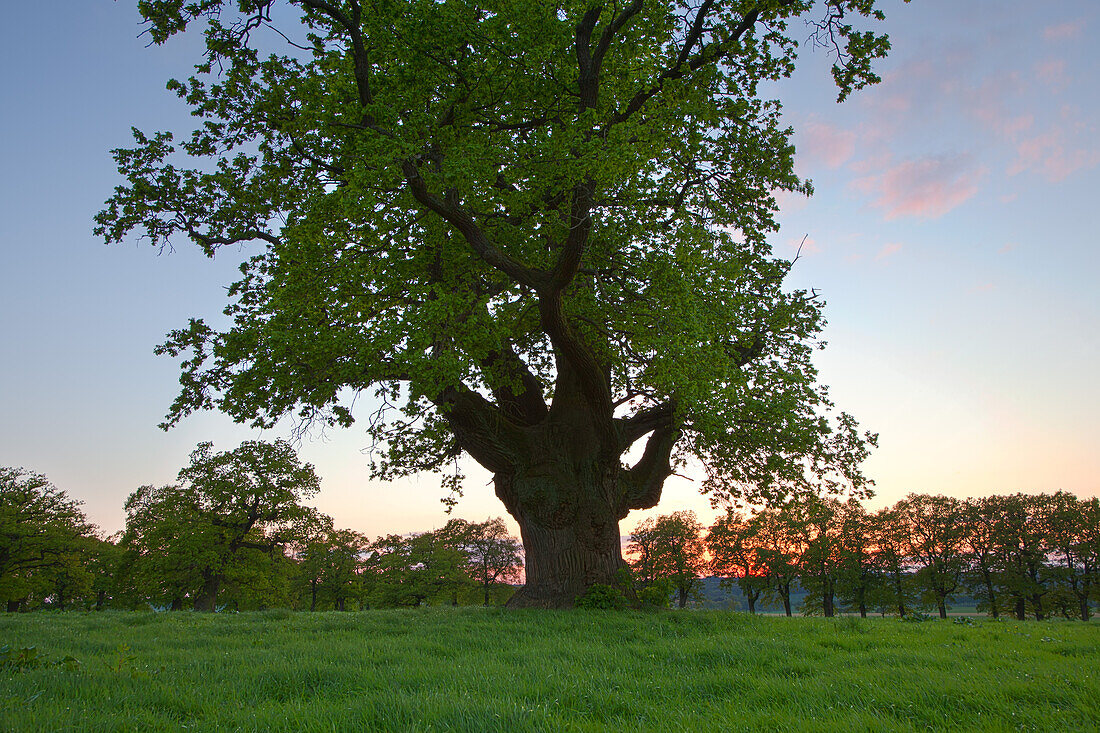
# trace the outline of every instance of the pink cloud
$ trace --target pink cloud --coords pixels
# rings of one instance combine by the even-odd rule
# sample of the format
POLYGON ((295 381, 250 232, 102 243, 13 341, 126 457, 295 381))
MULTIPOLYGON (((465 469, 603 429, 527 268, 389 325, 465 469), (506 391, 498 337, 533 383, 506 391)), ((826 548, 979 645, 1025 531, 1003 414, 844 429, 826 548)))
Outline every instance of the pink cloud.
POLYGON ((856 132, 845 130, 811 118, 801 129, 801 150, 810 160, 822 163, 828 167, 835 169, 840 167, 853 156, 855 148, 856 132))
POLYGON ((1014 242, 1007 242, 998 249, 998 254, 1006 254, 1018 248, 1020 243, 1014 242))
POLYGON ((1035 74, 1038 79, 1050 87, 1061 88, 1067 84, 1068 80, 1066 72, 1066 62, 1062 59, 1050 59, 1036 64, 1035 69, 1035 74))
POLYGON ((1021 140, 1016 147, 1016 158, 1006 171, 1011 176, 1030 171, 1038 172, 1051 182, 1060 182, 1077 171, 1094 167, 1100 162, 1100 150, 1079 149, 1071 151, 1067 151, 1061 130, 1054 128, 1044 133, 1021 140))
POLYGON ((872 197, 872 205, 885 210, 885 218, 889 220, 904 216, 927 218, 939 218, 976 194, 987 170, 974 164, 968 156, 938 156, 906 161, 893 166, 881 174, 868 176, 854 180, 851 185, 856 191, 872 197))
POLYGON ((991 282, 985 282, 977 285, 971 289, 971 292, 978 293, 984 293, 992 291, 994 288, 994 284, 991 282))
POLYGON ((1022 114, 1014 114, 1009 111, 1009 99, 1024 90, 1024 85, 1019 73, 1009 72, 988 76, 975 86, 954 84, 957 88, 950 90, 957 101, 971 117, 1001 137, 1011 139, 1034 124, 1034 116, 1028 113, 1022 114))
POLYGON ((875 261, 882 261, 902 250, 903 245, 899 243, 886 243, 878 252, 874 257, 875 261))
POLYGON ((1045 41, 1058 41, 1072 39, 1080 36, 1083 32, 1085 24, 1085 19, 1080 19, 1075 21, 1070 21, 1045 27, 1042 34, 1045 41))

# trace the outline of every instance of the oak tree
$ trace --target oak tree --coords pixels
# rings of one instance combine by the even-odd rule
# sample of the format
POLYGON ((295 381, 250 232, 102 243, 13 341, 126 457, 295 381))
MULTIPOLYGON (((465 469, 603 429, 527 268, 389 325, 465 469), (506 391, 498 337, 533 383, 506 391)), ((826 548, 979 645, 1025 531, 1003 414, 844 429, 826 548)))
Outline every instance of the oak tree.
POLYGON ((502 518, 493 518, 480 523, 468 523, 462 541, 462 546, 468 556, 467 571, 471 578, 481 586, 484 605, 489 606, 491 593, 494 587, 519 581, 522 577, 523 567, 522 547, 517 539, 509 533, 508 529, 502 518))
POLYGON ((675 594, 678 606, 684 609, 689 598, 699 590, 702 577, 708 569, 705 557, 706 545, 702 533, 704 528, 693 511, 679 511, 644 520, 637 525, 631 534, 628 550, 635 554, 634 571, 644 583, 662 579, 667 580, 675 594))
POLYGON ((44 476, 21 468, 0 467, 0 601, 4 601, 8 612, 22 608, 33 596, 40 600, 52 594, 64 606, 66 602, 66 589, 74 578, 87 576, 80 558, 94 531, 80 507, 81 502, 72 499, 44 476))
POLYGON ((947 603, 960 586, 967 563, 965 540, 967 527, 962 502, 952 497, 912 493, 894 507, 909 534, 907 556, 916 568, 915 579, 922 589, 925 598, 936 606, 941 619, 947 619, 947 603))
POLYGON ((140 572, 149 584, 160 586, 154 594, 175 608, 182 607, 185 598, 192 598, 195 610, 213 611, 222 585, 235 571, 267 578, 263 572, 249 571, 245 558, 262 559, 248 553, 283 554, 283 548, 300 534, 297 524, 313 514, 299 503, 317 493, 320 484, 311 464, 300 462, 293 448, 285 442, 246 441, 233 451, 215 452, 210 442, 201 443, 191 455, 191 463, 179 472, 177 485, 139 487, 125 503, 127 518, 122 542, 140 555, 140 572))
POLYGON ((744 597, 750 614, 755 614, 757 601, 769 585, 768 566, 765 561, 766 551, 761 542, 759 535, 764 519, 762 514, 745 517, 733 510, 718 519, 706 533, 706 547, 710 556, 709 569, 712 574, 724 578, 723 583, 736 582, 744 597))
POLYGON ((192 77, 168 83, 202 123, 189 137, 134 131, 136 146, 113 153, 125 179, 97 218, 97 232, 111 243, 136 232, 159 247, 187 237, 212 256, 219 248, 251 242, 260 248, 230 290, 232 324, 222 331, 199 319, 172 333, 159 351, 182 358, 181 392, 168 414, 168 426, 195 410, 220 409, 238 420, 266 427, 285 415, 349 426, 356 394, 374 394, 380 407, 367 429, 382 450, 372 468, 379 479, 446 469, 465 454, 492 472, 496 494, 520 526, 526 557, 526 582, 514 605, 569 606, 590 584, 611 582, 622 561, 618 523, 632 510, 653 507, 675 466, 692 458, 707 471, 704 489, 720 497, 743 492, 755 498, 866 488, 858 467, 872 441, 847 414, 835 415, 810 359, 824 321, 816 294, 783 287, 791 262, 773 257, 767 238, 776 228, 776 191, 810 192, 810 184, 794 174, 791 130, 782 124, 779 103, 761 98, 759 85, 791 74, 803 38, 831 53, 839 99, 876 80, 871 64, 890 48, 886 36, 866 28, 883 19, 878 0, 622 0, 461 0, 366 3, 356 0, 140 0, 150 39, 157 44, 198 27, 207 48, 192 77))

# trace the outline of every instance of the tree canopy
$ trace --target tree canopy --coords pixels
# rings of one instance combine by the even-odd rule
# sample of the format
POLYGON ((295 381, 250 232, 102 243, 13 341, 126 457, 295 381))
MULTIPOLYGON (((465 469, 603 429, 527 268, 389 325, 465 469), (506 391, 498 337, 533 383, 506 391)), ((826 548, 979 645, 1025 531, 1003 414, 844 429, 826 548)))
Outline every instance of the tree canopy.
POLYGON ((272 443, 248 440, 232 451, 214 452, 211 442, 201 443, 191 455, 191 463, 179 472, 179 485, 139 487, 126 501, 126 529, 122 541, 139 555, 138 570, 160 587, 160 600, 179 607, 185 597, 192 597, 196 610, 214 611, 218 593, 227 577, 240 570, 250 551, 282 556, 282 548, 298 536, 298 523, 311 519, 313 513, 299 502, 314 495, 320 484, 311 464, 301 464, 293 448, 283 441, 272 443))
MULTIPOLYGON (((43 475, 17 468, 0 467, 0 600, 6 603, 8 610, 15 610, 33 593, 48 595, 56 589, 58 582, 64 584, 77 576, 86 575, 80 566, 79 559, 94 530, 87 520, 78 502, 56 487, 43 475)), ((63 607, 65 594, 63 588, 61 596, 63 607)))
POLYGON ((867 488, 858 466, 874 439, 845 414, 836 415, 810 360, 823 322, 819 297, 782 286, 791 262, 773 257, 766 237, 777 229, 775 191, 811 191, 794 172, 790 129, 782 126, 779 103, 759 97, 759 84, 791 74, 802 34, 830 51, 840 99, 877 79, 870 65, 890 47, 885 36, 859 27, 884 19, 874 0, 646 0, 608 4, 576 0, 511 0, 362 3, 358 0, 142 0, 139 5, 156 44, 197 25, 206 38, 206 54, 191 78, 168 82, 202 124, 187 138, 134 131, 136 146, 113 153, 126 180, 97 217, 97 232, 111 243, 135 232, 159 247, 187 237, 212 256, 219 247, 251 241, 260 247, 230 290, 227 330, 196 320, 170 334, 159 351, 182 358, 181 389, 165 425, 199 409, 220 409, 237 420, 267 427, 283 416, 350 426, 355 396, 372 393, 379 406, 366 429, 379 448, 373 475, 387 479, 427 470, 444 473, 465 453, 493 472, 496 493, 521 526, 527 557, 527 585, 515 603, 567 605, 592 582, 608 582, 622 563, 617 524, 631 510, 655 506, 674 466, 692 459, 706 470, 704 490, 719 498, 745 493, 756 499, 867 488), (622 456, 645 438, 630 465, 622 456))

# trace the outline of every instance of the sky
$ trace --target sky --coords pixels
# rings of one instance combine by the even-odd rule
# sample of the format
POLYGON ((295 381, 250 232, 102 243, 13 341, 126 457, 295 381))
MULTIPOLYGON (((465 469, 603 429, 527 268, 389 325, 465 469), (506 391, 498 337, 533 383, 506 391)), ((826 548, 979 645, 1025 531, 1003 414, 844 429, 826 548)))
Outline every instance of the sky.
MULTIPOLYGON (((815 183, 813 198, 783 196, 775 251, 790 258, 805 240, 790 278, 792 287, 815 288, 826 301, 828 348, 819 354, 820 373, 837 405, 880 434, 880 446, 864 466, 878 493, 869 506, 888 506, 912 491, 957 496, 1061 490, 1100 496, 1100 288, 1100 229, 1094 221, 1100 199, 1100 56, 1093 40, 1100 29, 1100 5, 1093 0, 916 0, 885 3, 893 52, 879 67, 883 82, 837 106, 826 53, 806 48, 796 76, 766 90, 783 101, 785 121, 795 129, 798 171, 815 183)), ((147 48, 134 2, 64 0, 51 4, 8 4, 0 52, 0 359, 0 464, 40 472, 77 500, 105 533, 122 529, 124 498, 140 485, 170 483, 200 440, 227 451, 246 439, 290 437, 292 424, 258 432, 218 414, 194 415, 167 433, 156 428, 177 392, 178 364, 151 352, 168 331, 195 317, 217 318, 246 249, 223 251, 212 261, 184 242, 163 253, 136 242, 107 246, 92 235, 92 218, 120 180, 108 151, 130 144, 130 128, 190 130, 188 111, 163 85, 169 77, 185 77, 199 57, 195 38, 147 48)), ((445 523, 439 483, 431 477, 388 484, 369 481, 366 435, 355 427, 304 439, 298 453, 317 468, 323 488, 313 503, 345 526, 373 535, 429 530, 445 523)), ((623 534, 647 515, 693 508, 706 523, 716 516, 689 475, 670 480, 659 507, 624 519, 623 534)), ((475 521, 505 514, 484 472, 472 465, 457 515, 475 521)))

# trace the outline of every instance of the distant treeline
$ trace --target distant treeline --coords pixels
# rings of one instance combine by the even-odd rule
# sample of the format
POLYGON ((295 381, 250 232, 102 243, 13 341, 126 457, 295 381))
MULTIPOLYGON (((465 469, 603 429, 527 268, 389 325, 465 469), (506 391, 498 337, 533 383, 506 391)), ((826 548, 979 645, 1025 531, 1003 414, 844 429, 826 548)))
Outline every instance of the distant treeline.
MULTIPOLYGON (((233 451, 215 453, 208 442, 199 445, 174 485, 138 487, 125 502, 126 528, 112 537, 99 536, 76 502, 38 473, 0 467, 0 600, 8 611, 79 608, 243 610, 277 607, 342 610, 434 604, 504 603, 522 578, 522 549, 500 518, 478 523, 455 519, 435 531, 370 539, 353 530, 336 528, 332 518, 301 503, 319 490, 316 474, 285 442, 246 442, 233 451)), ((969 500, 914 494, 886 509, 870 513, 856 500, 808 498, 748 514, 731 512, 706 529, 690 511, 647 519, 633 528, 627 548, 630 568, 617 587, 594 587, 580 604, 592 606, 698 604, 706 577, 719 576, 727 587, 736 587, 751 613, 761 604, 831 616, 838 612, 907 614, 934 609, 944 618, 950 605, 964 593, 991 616, 1088 618, 1100 595, 1100 500, 1057 494, 994 496, 969 500)))
POLYGON ((370 539, 353 530, 336 528, 332 518, 300 503, 317 491, 318 481, 311 465, 301 463, 287 443, 248 442, 231 452, 214 453, 209 444, 200 444, 175 485, 139 487, 126 501, 126 528, 112 537, 99 537, 79 505, 40 474, 0 467, 0 600, 9 611, 80 608, 239 610, 285 607, 308 610, 412 606, 427 604, 504 603, 522 573, 522 549, 500 518, 478 523, 454 519, 436 531, 370 539))
POLYGON ((1067 492, 1034 495, 1014 494, 964 500, 914 493, 891 507, 872 513, 856 500, 810 498, 746 514, 732 511, 705 529, 692 512, 679 512, 644 521, 635 528, 629 543, 634 591, 654 597, 673 592, 682 606, 702 596, 702 577, 719 576, 727 586, 736 586, 751 613, 762 602, 778 606, 791 616, 793 596, 801 595, 800 612, 832 616, 839 612, 908 615, 915 611, 934 610, 944 619, 952 603, 961 596, 994 618, 1008 613, 1022 620, 1031 616, 1040 620, 1054 615, 1087 620, 1100 597, 1100 499, 1082 500, 1067 492))

